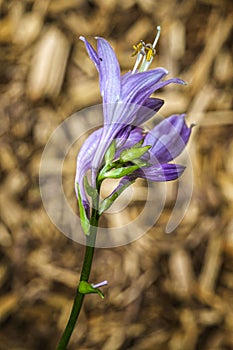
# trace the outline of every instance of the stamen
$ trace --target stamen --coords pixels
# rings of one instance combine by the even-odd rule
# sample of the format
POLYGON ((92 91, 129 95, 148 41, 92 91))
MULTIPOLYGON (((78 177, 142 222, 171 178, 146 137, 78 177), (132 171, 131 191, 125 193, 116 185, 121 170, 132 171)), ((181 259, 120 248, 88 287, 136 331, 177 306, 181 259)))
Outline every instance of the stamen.
POLYGON ((138 67, 139 66, 142 59, 143 58, 144 59, 141 53, 139 53, 136 60, 135 64, 133 68, 132 73, 133 75, 135 73, 138 67))
POLYGON ((90 285, 94 288, 98 288, 104 286, 105 286, 109 283, 108 282, 107 280, 100 282, 96 284, 92 284, 90 285))
POLYGON ((161 27, 157 25, 157 33, 155 38, 153 44, 147 43, 149 44, 145 44, 142 40, 136 45, 133 45, 134 51, 132 55, 134 57, 137 53, 137 58, 134 67, 131 74, 135 73, 141 62, 141 65, 139 69, 139 72, 143 72, 147 70, 152 62, 155 55, 156 55, 156 51, 155 48, 159 39, 161 32, 161 27))
POLYGON ((135 50, 131 56, 133 57, 134 56, 139 53, 142 53, 143 55, 143 50, 142 50, 145 45, 145 43, 141 40, 137 45, 133 45, 133 49, 135 50))
POLYGON ((136 45, 133 45, 134 50, 135 50, 132 55, 133 56, 135 56, 137 53, 137 58, 133 69, 132 72, 133 73, 135 73, 142 59, 146 54, 144 49, 146 45, 145 44, 142 40, 136 45))
POLYGON ((145 50, 146 48, 147 53, 146 56, 146 60, 149 61, 155 56, 156 52, 156 51, 152 45, 151 44, 147 44, 145 50))

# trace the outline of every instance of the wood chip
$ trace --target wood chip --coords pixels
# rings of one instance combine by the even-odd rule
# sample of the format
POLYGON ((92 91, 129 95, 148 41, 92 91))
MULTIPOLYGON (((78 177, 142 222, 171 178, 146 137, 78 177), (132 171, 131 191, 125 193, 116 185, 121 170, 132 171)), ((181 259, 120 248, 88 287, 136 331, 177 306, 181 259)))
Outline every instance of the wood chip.
POLYGON ((204 294, 213 293, 215 288, 219 272, 221 267, 222 255, 222 240, 220 235, 213 234, 209 239, 207 251, 206 252, 204 264, 199 279, 199 285, 200 289, 204 294))
POLYGON ((53 97, 57 97, 60 92, 64 77, 70 47, 69 43, 65 36, 55 27, 51 27, 47 29, 38 45, 35 48, 34 55, 30 69, 28 79, 27 89, 28 95, 32 100, 36 100, 45 96, 53 97))
POLYGON ((188 253, 184 250, 181 249, 176 251, 170 256, 169 265, 171 276, 172 281, 173 291, 179 298, 188 298, 191 296, 195 281, 193 269, 191 259, 188 253))

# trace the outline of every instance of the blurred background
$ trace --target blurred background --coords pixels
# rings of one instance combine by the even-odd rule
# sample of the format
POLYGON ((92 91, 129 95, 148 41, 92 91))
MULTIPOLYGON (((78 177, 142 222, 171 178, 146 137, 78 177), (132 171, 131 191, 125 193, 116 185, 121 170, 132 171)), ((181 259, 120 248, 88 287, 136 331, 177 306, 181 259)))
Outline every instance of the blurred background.
MULTIPOLYGON (((157 48, 158 53, 151 67, 162 66, 170 71, 169 77, 178 76, 188 82, 188 87, 170 86, 155 94, 167 102, 161 111, 162 116, 187 112, 187 123, 197 122, 188 148, 194 168, 194 188, 191 204, 182 222, 172 234, 165 235, 165 227, 174 203, 176 184, 170 184, 168 198, 163 213, 154 227, 140 239, 126 246, 110 249, 98 249, 95 255, 91 278, 94 283, 108 278, 109 284, 104 302, 94 295, 86 297, 83 310, 68 349, 137 350, 202 350, 233 349, 233 180, 232 45, 233 3, 229 0, 163 0, 95 0, 0 0, 0 244, 0 350, 54 350, 68 318, 79 276, 84 251, 84 247, 70 240, 58 231, 50 221, 42 205, 38 183, 39 164, 43 149, 52 131, 71 114, 85 107, 101 102, 98 85, 98 76, 79 39, 80 35, 86 36, 95 46, 94 36, 102 36, 109 40, 116 51, 123 73, 133 68, 132 45, 142 40, 153 42, 158 24, 163 28, 157 48)), ((71 157, 64 180, 69 183, 68 196, 75 202, 73 187, 75 157, 71 157)), ((141 196, 139 191, 133 208, 137 211, 140 206, 141 196)))

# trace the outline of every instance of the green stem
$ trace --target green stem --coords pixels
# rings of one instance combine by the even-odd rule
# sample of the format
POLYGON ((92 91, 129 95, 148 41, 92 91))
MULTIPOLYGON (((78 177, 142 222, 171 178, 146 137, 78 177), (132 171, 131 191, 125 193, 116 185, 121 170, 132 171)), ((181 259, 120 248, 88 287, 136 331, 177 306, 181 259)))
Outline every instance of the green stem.
MULTIPOLYGON (((90 233, 87 237, 87 242, 84 260, 81 273, 80 279, 79 283, 81 281, 89 282, 88 281, 90 275, 93 258, 95 246, 96 236, 98 227, 99 215, 98 210, 93 209, 92 214, 90 221, 90 233)), ((67 346, 73 331, 79 315, 81 310, 85 294, 80 293, 78 287, 76 293, 76 294, 70 316, 69 320, 58 345, 57 350, 65 350, 67 346)))

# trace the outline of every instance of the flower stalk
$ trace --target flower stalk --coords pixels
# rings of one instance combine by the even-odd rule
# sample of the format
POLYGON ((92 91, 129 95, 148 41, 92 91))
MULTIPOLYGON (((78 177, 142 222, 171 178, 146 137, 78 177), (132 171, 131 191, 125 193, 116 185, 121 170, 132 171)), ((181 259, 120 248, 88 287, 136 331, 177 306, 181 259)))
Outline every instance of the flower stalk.
POLYGON ((91 270, 94 253, 96 237, 97 232, 98 228, 99 215, 98 210, 98 200, 93 206, 92 215, 90 219, 90 231, 86 238, 86 250, 79 282, 78 286, 74 300, 70 316, 68 322, 64 331, 57 347, 57 350, 64 350, 66 349, 78 318, 81 310, 85 295, 91 293, 98 293, 103 299, 103 293, 96 287, 89 284, 88 282, 91 270), (87 287, 86 290, 83 290, 79 287, 86 283, 87 283, 87 287), (94 290, 88 292, 88 285, 94 290))

